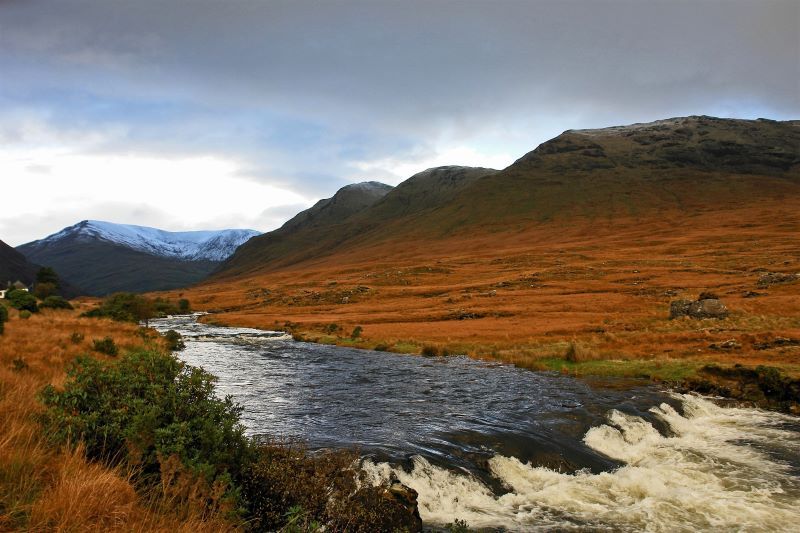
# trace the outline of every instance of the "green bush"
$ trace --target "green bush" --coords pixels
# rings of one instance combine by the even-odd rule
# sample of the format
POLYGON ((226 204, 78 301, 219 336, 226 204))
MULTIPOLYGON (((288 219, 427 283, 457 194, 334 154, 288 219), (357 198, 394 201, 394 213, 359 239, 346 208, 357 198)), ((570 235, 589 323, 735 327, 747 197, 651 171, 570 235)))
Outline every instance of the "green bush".
POLYGON ((190 310, 190 303, 188 299, 183 298, 178 301, 178 308, 179 312, 184 314, 189 312, 190 310))
POLYGON ((44 300, 39 306, 41 308, 62 309, 66 309, 70 310, 74 308, 73 307, 70 302, 60 296, 55 295, 51 296, 47 296, 44 300))
POLYGON ((83 316, 92 317, 103 317, 110 318, 117 321, 132 322, 138 322, 155 316, 151 300, 139 295, 131 293, 116 293, 104 299, 100 306, 84 313, 83 316))
POLYGON ((230 398, 220 399, 214 393, 214 377, 203 370, 186 365, 172 355, 150 350, 137 350, 113 361, 102 361, 89 357, 79 357, 70 366, 63 391, 48 385, 39 395, 46 408, 41 418, 45 431, 58 444, 83 442, 88 458, 134 469, 137 473, 136 484, 147 492, 153 489, 179 491, 186 485, 192 493, 196 484, 185 485, 175 479, 187 472, 213 490, 202 490, 200 496, 182 493, 181 497, 192 498, 209 508, 221 508, 215 501, 224 500, 226 509, 246 519, 251 529, 257 531, 308 531, 313 530, 365 532, 402 530, 409 518, 408 509, 381 487, 358 487, 356 480, 360 474, 355 451, 345 451, 309 454, 303 447, 254 442, 246 437, 239 418, 241 410, 230 398))
POLYGON ((19 318, 22 319, 26 320, 30 318, 32 315, 33 314, 29 311, 27 310, 23 310, 19 312, 19 318))
POLYGON ((228 398, 221 400, 214 395, 213 377, 201 369, 188 366, 172 356, 155 351, 139 350, 125 355, 117 361, 105 362, 89 357, 78 357, 68 371, 68 378, 62 392, 49 385, 40 395, 47 409, 41 420, 46 430, 57 443, 77 443, 79 439, 83 440, 88 457, 114 465, 124 463, 137 468, 141 482, 152 486, 159 483, 160 468, 165 458, 178 457, 182 465, 213 484, 226 484, 229 498, 237 499, 238 494, 233 483, 250 459, 251 446, 239 421, 240 408, 228 398))
POLYGON ((362 331, 363 333, 363 328, 360 326, 356 326, 353 330, 351 334, 351 339, 355 340, 356 339, 360 338, 362 331))
POLYGON ((85 336, 82 334, 78 332, 73 332, 70 337, 70 341, 74 344, 79 344, 84 341, 85 336))
POLYGON ((170 351, 177 351, 181 350, 185 348, 185 343, 184 343, 181 335, 177 331, 173 330, 168 330, 164 335, 167 346, 170 351))
POLYGON ((38 312, 38 307, 36 297, 28 292, 23 290, 11 290, 6 293, 6 298, 13 307, 21 311, 24 310, 32 312, 38 312))
POLYGON ((112 337, 106 337, 102 339, 94 339, 92 347, 93 350, 110 356, 116 356, 118 353, 118 349, 112 337))
POLYGON ((123 292, 114 294, 104 299, 100 306, 85 313, 81 316, 90 317, 105 317, 113 320, 136 323, 142 321, 146 323, 152 318, 161 317, 180 313, 179 305, 160 298, 150 299, 138 294, 123 292))
POLYGON ((4 334, 4 329, 5 323, 8 319, 8 312, 6 307, 2 304, 0 304, 0 334, 4 334))

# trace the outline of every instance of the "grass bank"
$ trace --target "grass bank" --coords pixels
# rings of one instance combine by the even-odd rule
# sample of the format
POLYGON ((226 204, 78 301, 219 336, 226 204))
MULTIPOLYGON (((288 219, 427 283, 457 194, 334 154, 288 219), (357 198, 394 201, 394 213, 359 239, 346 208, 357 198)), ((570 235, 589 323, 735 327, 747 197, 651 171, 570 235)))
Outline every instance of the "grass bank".
POLYGON ((180 362, 167 348, 176 340, 130 323, 78 316, 84 309, 79 304, 77 310, 45 311, 25 317, 11 308, 0 343, 0 485, 0 531, 350 531, 419 530, 421 526, 414 492, 403 486, 373 486, 363 481, 357 454, 352 450, 310 453, 299 443, 268 442, 247 437, 239 419, 240 407, 215 395, 214 376, 180 362))

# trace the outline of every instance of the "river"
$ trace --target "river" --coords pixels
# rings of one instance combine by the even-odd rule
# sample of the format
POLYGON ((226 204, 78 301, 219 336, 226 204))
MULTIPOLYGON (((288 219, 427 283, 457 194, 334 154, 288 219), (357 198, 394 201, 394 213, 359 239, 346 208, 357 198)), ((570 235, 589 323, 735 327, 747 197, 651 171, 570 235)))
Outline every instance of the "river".
POLYGON ((304 441, 313 449, 356 447, 362 452, 364 467, 377 483, 395 473, 402 482, 418 491, 420 514, 427 525, 441 525, 460 519, 475 527, 503 528, 514 531, 561 530, 667 531, 791 531, 800 521, 800 418, 754 409, 722 406, 699 396, 671 394, 649 383, 612 380, 585 380, 460 357, 430 358, 296 342, 280 332, 210 326, 198 323, 195 316, 180 316, 150 322, 162 332, 172 328, 185 336, 186 348, 177 354, 186 363, 203 368, 218 377, 217 393, 230 396, 244 408, 242 420, 251 435, 304 441))

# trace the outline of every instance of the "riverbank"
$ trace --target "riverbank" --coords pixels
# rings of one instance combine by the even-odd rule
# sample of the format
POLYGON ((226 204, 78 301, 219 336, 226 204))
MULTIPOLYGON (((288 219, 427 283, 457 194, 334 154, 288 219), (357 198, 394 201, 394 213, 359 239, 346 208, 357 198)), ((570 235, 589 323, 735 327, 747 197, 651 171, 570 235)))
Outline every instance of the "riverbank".
POLYGON ((87 354, 100 361, 110 361, 114 358, 93 349, 94 341, 110 337, 120 352, 156 346, 163 348, 156 332, 140 330, 136 325, 101 319, 80 318, 77 314, 88 309, 78 304, 76 311, 44 310, 23 320, 13 308, 0 339, 0 477, 0 531, 112 531, 209 532, 234 530, 235 526, 221 518, 204 517, 199 510, 179 505, 164 494, 139 494, 132 480, 132 472, 122 468, 111 468, 87 459, 84 447, 59 446, 49 442, 39 423, 39 418, 45 409, 38 396, 47 384, 61 386, 67 379, 66 368, 79 355, 87 354))
POLYGON ((272 432, 306 440, 315 448, 359 447, 370 479, 386 482, 394 477, 418 493, 419 512, 426 524, 441 525, 461 520, 478 529, 504 527, 511 531, 578 529, 665 530, 704 530, 741 528, 780 532, 797 518, 798 417, 737 407, 730 401, 723 406, 695 395, 666 394, 662 387, 633 380, 586 380, 461 357, 424 357, 376 352, 322 344, 297 343, 283 336, 259 336, 252 330, 200 325, 186 317, 173 317, 153 324, 163 332, 173 327, 188 340, 180 358, 217 374, 219 387, 245 407, 247 425, 255 435, 272 432))
POLYGON ((437 240, 391 242, 369 245, 289 266, 246 274, 164 294, 170 298, 187 297, 195 309, 214 312, 205 319, 229 325, 287 331, 310 341, 410 353, 455 353, 512 363, 521 367, 583 375, 637 376, 667 382, 680 382, 699 377, 707 365, 735 368, 774 367, 790 379, 800 379, 800 280, 796 241, 800 212, 787 203, 771 211, 755 205, 721 211, 702 219, 668 211, 657 218, 616 217, 610 220, 564 220, 555 232, 552 224, 531 224, 512 234, 450 235, 437 240), (670 318, 672 301, 694 300, 708 291, 716 294, 728 312, 719 318, 670 318))
MULTIPOLYGON (((598 358, 582 341, 563 341, 498 353, 495 345, 438 345, 416 340, 393 341, 363 337, 363 327, 357 337, 333 335, 331 331, 322 332, 297 329, 295 325, 290 324, 278 329, 292 335, 296 341, 361 349, 434 357, 440 356, 465 355, 478 359, 508 363, 534 371, 552 371, 576 377, 625 378, 643 379, 661 383, 674 390, 720 396, 738 401, 744 406, 751 406, 800 415, 800 379, 795 365, 770 366, 768 361, 752 358, 746 366, 724 357, 710 357, 706 355, 676 359, 670 358, 640 358, 610 359, 598 358), (562 355, 548 356, 548 352, 562 355)), ((244 325, 223 323, 216 315, 206 315, 200 321, 221 325, 244 325)), ((786 342, 785 337, 778 337, 780 344, 786 344, 791 353, 799 343, 786 342)))

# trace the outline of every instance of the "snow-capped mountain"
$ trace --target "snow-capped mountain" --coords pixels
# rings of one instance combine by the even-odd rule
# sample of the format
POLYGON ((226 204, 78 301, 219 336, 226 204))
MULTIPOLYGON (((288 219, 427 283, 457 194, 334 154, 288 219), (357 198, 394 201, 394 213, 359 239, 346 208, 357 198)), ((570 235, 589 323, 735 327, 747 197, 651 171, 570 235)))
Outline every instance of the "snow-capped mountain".
POLYGON ((213 231, 170 232, 154 228, 92 220, 85 220, 42 239, 22 245, 17 248, 31 262, 55 268, 64 279, 81 288, 86 294, 101 295, 122 291, 143 292, 179 288, 201 281, 242 244, 260 233, 253 230, 234 229, 213 231))
POLYGON ((210 231, 171 232, 145 226, 129 225, 93 220, 85 220, 40 240, 22 246, 27 247, 45 247, 51 244, 65 239, 86 240, 100 239, 136 250, 163 257, 194 261, 204 260, 209 261, 223 261, 234 252, 236 248, 254 236, 261 235, 259 231, 244 229, 233 229, 210 231))

